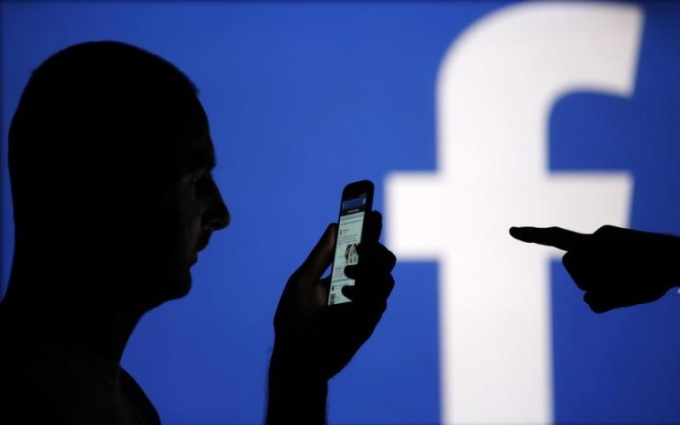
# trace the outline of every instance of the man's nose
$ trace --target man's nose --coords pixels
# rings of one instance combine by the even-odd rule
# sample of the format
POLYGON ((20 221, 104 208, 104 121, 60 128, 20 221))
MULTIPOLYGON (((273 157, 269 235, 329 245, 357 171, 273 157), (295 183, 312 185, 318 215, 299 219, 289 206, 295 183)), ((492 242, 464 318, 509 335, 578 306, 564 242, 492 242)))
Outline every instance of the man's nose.
POLYGON ((213 181, 213 197, 210 208, 206 213, 206 221, 205 225, 214 231, 226 228, 231 223, 231 216, 229 210, 224 201, 217 185, 213 181))

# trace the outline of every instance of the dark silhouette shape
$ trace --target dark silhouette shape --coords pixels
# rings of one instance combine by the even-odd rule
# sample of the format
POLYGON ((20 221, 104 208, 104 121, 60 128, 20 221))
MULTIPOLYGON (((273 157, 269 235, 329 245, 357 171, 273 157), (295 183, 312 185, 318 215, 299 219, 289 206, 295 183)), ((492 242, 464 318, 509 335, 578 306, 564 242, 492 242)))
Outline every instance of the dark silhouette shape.
MULTIPOLYGON (((167 301, 183 297, 192 287, 190 269, 214 233, 230 223, 230 215, 211 173, 216 161, 207 119, 193 83, 173 65, 159 57, 129 44, 106 41, 77 44, 52 55, 33 72, 17 107, 9 133, 9 167, 15 219, 15 250, 6 298, 0 304, 0 423, 99 424, 160 424, 156 410, 132 377, 120 367, 120 360, 129 337, 143 314, 167 301)), ((378 240, 382 222, 379 212, 368 217, 372 236, 362 248, 362 263, 346 271, 357 278, 351 309, 326 309, 327 281, 319 278, 330 263, 336 228, 331 225, 303 265, 291 276, 280 302, 275 319, 276 337, 270 369, 268 423, 324 423, 327 381, 346 365, 380 320, 394 282, 390 274, 396 259, 378 240)))
POLYGON ((356 280, 355 285, 343 287, 343 294, 354 302, 326 307, 330 284, 330 276, 320 279, 323 272, 332 264, 337 226, 333 224, 329 226, 302 266, 291 276, 282 295, 274 320, 276 341, 270 366, 268 424, 278 423, 317 424, 325 423, 325 410, 326 382, 344 368, 365 341, 370 337, 387 306, 386 302, 394 286, 394 280, 390 273, 396 262, 395 256, 378 242, 382 227, 382 216, 374 210, 367 217, 366 228, 367 234, 359 246, 360 264, 345 267, 345 275, 356 280))
POLYGON ((592 234, 583 234, 556 227, 546 228, 524 227, 512 227, 509 232, 517 240, 551 246, 566 251, 562 260, 564 266, 578 287, 585 292, 584 300, 594 312, 601 313, 617 308, 652 302, 658 300, 672 288, 680 286, 680 268, 677 263, 680 256, 680 238, 673 236, 627 229, 607 225, 600 228, 592 234))

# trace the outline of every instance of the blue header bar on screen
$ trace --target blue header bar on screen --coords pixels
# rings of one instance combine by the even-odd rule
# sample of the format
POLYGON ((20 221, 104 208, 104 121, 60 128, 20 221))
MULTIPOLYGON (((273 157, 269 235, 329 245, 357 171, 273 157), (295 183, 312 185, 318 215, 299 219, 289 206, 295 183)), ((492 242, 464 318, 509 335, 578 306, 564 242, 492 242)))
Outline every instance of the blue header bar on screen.
POLYGON ((359 195, 359 197, 343 201, 341 209, 342 209, 342 213, 346 213, 352 210, 357 209, 361 209, 365 207, 367 200, 366 194, 359 195))

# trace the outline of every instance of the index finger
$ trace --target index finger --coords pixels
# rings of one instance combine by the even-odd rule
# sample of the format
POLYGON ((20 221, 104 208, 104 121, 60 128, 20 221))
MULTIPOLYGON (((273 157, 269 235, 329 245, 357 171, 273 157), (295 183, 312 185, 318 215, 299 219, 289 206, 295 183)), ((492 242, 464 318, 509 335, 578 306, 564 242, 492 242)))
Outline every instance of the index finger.
POLYGON ((590 235, 579 233, 558 227, 541 228, 531 227, 512 227, 509 234, 520 241, 554 247, 566 251, 568 251, 583 243, 590 235))

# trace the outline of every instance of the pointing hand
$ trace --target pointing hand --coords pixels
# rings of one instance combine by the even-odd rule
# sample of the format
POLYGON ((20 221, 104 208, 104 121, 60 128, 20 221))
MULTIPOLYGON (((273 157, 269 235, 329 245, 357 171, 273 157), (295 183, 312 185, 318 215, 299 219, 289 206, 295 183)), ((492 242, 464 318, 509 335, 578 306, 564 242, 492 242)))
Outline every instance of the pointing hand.
POLYGON ((584 300, 594 312, 601 313, 617 308, 652 302, 659 299, 671 288, 680 284, 680 238, 672 236, 626 229, 607 225, 602 227, 592 234, 583 234, 557 227, 544 228, 526 227, 514 227, 510 229, 510 235, 521 241, 554 247, 566 251, 562 259, 564 266, 578 287, 584 291, 584 300))

